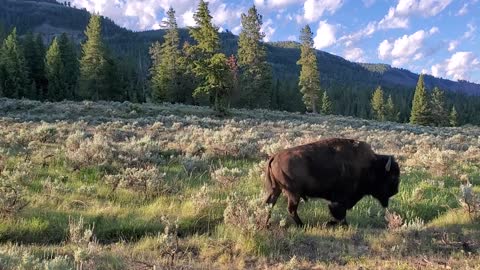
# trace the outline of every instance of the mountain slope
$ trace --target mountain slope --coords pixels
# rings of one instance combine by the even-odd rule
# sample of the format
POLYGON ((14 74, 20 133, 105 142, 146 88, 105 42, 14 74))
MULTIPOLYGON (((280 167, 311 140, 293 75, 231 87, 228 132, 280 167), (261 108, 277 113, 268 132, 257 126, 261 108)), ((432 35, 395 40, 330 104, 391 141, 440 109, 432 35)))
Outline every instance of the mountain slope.
MULTIPOLYGON (((88 21, 89 15, 87 11, 64 6, 52 0, 0 0, 0 20, 8 27, 16 26, 21 34, 30 31, 42 33, 48 41, 60 33, 67 32, 79 43, 83 38, 83 32, 88 21)), ((414 88, 419 76, 407 70, 395 68, 382 64, 361 64, 348 61, 342 58, 322 51, 318 51, 319 66, 322 82, 329 89, 332 84, 355 88, 372 87, 379 85, 386 87, 397 87, 414 88)), ((123 54, 127 53, 136 57, 141 56, 144 60, 148 60, 147 50, 151 43, 162 39, 164 31, 160 30, 156 31, 133 32, 118 26, 111 20, 104 18, 103 31, 107 41, 114 50, 123 54)), ((275 77, 281 78, 296 79, 299 70, 296 63, 300 53, 298 43, 292 42, 277 42, 267 44, 269 55, 269 60, 273 66, 275 77)), ((463 81, 457 82, 449 80, 436 78, 428 75, 425 79, 428 88, 436 86, 446 90, 476 95, 480 95, 480 85, 463 81)), ((223 47, 227 54, 233 54, 236 50, 237 37, 230 33, 221 33, 223 47)), ((187 30, 182 29, 181 34, 183 40, 189 39, 187 30)))

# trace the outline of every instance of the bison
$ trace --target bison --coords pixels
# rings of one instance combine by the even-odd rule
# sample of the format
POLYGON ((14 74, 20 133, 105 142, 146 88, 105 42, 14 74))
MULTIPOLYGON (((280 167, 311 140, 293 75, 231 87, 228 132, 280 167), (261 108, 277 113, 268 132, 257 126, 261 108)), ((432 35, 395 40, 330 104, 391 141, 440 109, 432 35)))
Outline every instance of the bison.
POLYGON ((331 138, 283 150, 271 157, 267 162, 265 188, 268 194, 265 202, 273 207, 282 191, 288 199, 288 212, 298 226, 304 225, 297 213, 298 204, 302 197, 306 202, 308 198, 323 198, 330 202, 328 206, 334 220, 328 222, 327 225, 346 224, 346 211, 350 209, 366 195, 370 195, 377 199, 384 208, 388 207, 390 197, 394 196, 398 191, 400 170, 398 164, 392 156, 375 154, 368 143, 349 139, 331 138))

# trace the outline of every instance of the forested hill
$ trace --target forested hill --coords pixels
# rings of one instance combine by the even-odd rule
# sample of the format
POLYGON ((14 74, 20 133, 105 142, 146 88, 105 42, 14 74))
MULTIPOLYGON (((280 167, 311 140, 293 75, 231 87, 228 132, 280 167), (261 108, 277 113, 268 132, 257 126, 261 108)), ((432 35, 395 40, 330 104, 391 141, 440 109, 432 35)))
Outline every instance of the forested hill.
MULTIPOLYGON (((350 62, 340 57, 319 50, 317 54, 322 89, 328 91, 334 102, 334 112, 340 114, 371 118, 369 99, 376 86, 381 85, 394 99, 401 113, 400 120, 407 120, 413 91, 419 76, 407 70, 394 68, 383 64, 363 64, 350 62)), ((4 33, 15 27, 21 36, 28 32, 41 33, 47 44, 51 41, 53 37, 65 32, 79 44, 84 38, 83 32, 91 15, 85 10, 75 8, 68 5, 60 4, 53 0, 0 0, 0 22, 5 28, 4 33)), ((267 43, 268 59, 273 67, 274 85, 277 104, 276 109, 281 109, 293 111, 304 111, 304 106, 297 86, 299 71, 299 67, 296 63, 300 56, 299 44, 292 42, 267 43)), ((144 78, 141 83, 146 82, 150 61, 148 50, 152 43, 156 41, 162 41, 164 30, 154 31, 134 32, 116 25, 111 19, 103 18, 102 26, 104 38, 113 54, 128 61, 144 78)), ((469 99, 460 97, 463 93, 480 96, 480 85, 463 81, 459 82, 425 76, 425 81, 427 88, 431 89, 435 86, 451 92, 447 94, 449 104, 460 104, 469 99)), ((220 34, 223 50, 228 55, 236 53, 238 37, 227 31, 220 34)), ((187 29, 181 29, 180 33, 181 39, 185 41, 190 39, 187 29)), ((467 104, 459 110, 471 113, 473 107, 467 104)))

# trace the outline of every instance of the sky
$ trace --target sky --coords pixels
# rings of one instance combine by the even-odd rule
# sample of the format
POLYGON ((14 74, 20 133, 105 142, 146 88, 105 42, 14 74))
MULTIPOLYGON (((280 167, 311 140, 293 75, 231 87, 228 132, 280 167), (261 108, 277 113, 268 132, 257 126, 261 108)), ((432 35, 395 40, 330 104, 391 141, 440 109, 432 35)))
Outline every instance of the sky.
MULTIPOLYGON (((227 29, 237 35, 241 30, 240 18, 252 5, 256 5, 263 18, 263 30, 266 35, 265 41, 273 41, 298 40, 300 29, 307 24, 313 29, 316 48, 345 58, 355 62, 383 63, 417 72, 454 80, 460 79, 480 83, 480 35, 479 31, 480 19, 480 0, 290 0, 209 0, 209 6, 214 22, 222 31, 227 29)), ((175 8, 179 26, 194 26, 193 16, 199 0, 70 0, 74 6, 112 18, 119 25, 135 31, 158 29, 165 18, 166 10, 170 7, 175 8)))

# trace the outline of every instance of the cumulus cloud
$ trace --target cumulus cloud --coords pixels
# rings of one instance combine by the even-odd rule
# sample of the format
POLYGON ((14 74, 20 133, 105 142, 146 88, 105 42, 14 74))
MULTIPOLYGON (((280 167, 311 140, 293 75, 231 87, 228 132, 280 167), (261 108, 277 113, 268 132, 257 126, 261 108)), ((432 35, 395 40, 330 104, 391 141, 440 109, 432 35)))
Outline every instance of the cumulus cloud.
POLYGON ((464 39, 468 39, 474 36, 474 34, 476 30, 476 25, 475 25, 471 23, 469 23, 468 25, 467 23, 468 30, 464 33, 463 37, 464 39))
POLYGON ((424 43, 426 38, 438 32, 438 28, 434 27, 428 31, 420 30, 410 35, 405 35, 399 38, 392 42, 385 40, 380 43, 377 50, 379 58, 383 60, 388 59, 392 59, 392 64, 395 66, 399 66, 404 64, 408 62, 413 58, 414 61, 422 58, 425 55, 422 51, 424 43))
POLYGON ((360 48, 349 48, 344 51, 344 57, 348 60, 355 62, 365 62, 364 51, 360 48))
POLYGON ((472 72, 480 69, 480 61, 478 57, 472 52, 463 51, 461 52, 457 52, 443 62, 432 66, 431 71, 432 75, 437 77, 444 76, 456 80, 469 80, 472 72))
MULTIPOLYGON (((136 30, 158 29, 159 28, 167 10, 171 7, 175 9, 180 26, 194 26, 193 14, 199 1, 195 0, 71 0, 71 4, 81 8, 85 8, 89 11, 99 13, 112 19, 121 26, 136 30)), ((234 23, 239 18, 239 14, 236 10, 240 7, 227 5, 220 0, 211 0, 209 6, 214 18, 214 22, 220 26, 227 24, 232 27, 234 23)))
POLYGON ((328 47, 332 45, 336 42, 336 28, 333 24, 328 24, 327 21, 320 21, 319 26, 317 30, 316 35, 314 39, 315 48, 320 49, 322 49, 328 47))
POLYGON ((385 16, 378 24, 380 29, 407 28, 409 25, 409 17, 413 15, 427 17, 435 16, 445 9, 453 0, 399 0, 396 7, 390 7, 388 12, 385 16))
POLYGON ((368 8, 369 7, 370 7, 374 4, 376 0, 363 0, 363 2, 364 6, 368 8))
POLYGON ((390 8, 387 14, 378 24, 378 27, 381 29, 405 28, 407 28, 409 24, 409 20, 408 17, 400 16, 396 10, 397 9, 391 8, 390 8))
POLYGON ((304 3, 304 10, 303 19, 307 22, 313 22, 318 20, 325 12, 329 12, 332 14, 336 12, 343 4, 343 0, 306 0, 304 3))
POLYGON ((459 41, 455 40, 453 40, 449 42, 448 51, 450 51, 450 52, 455 50, 459 44, 459 41))
POLYGON ((291 5, 291 4, 295 4, 299 2, 298 0, 255 0, 254 3, 256 5, 260 7, 277 8, 285 7, 291 5))
POLYGON ((276 31, 276 28, 273 27, 273 21, 272 19, 268 19, 267 21, 263 23, 261 30, 261 31, 265 33, 264 41, 266 42, 270 41, 273 35, 276 31))

